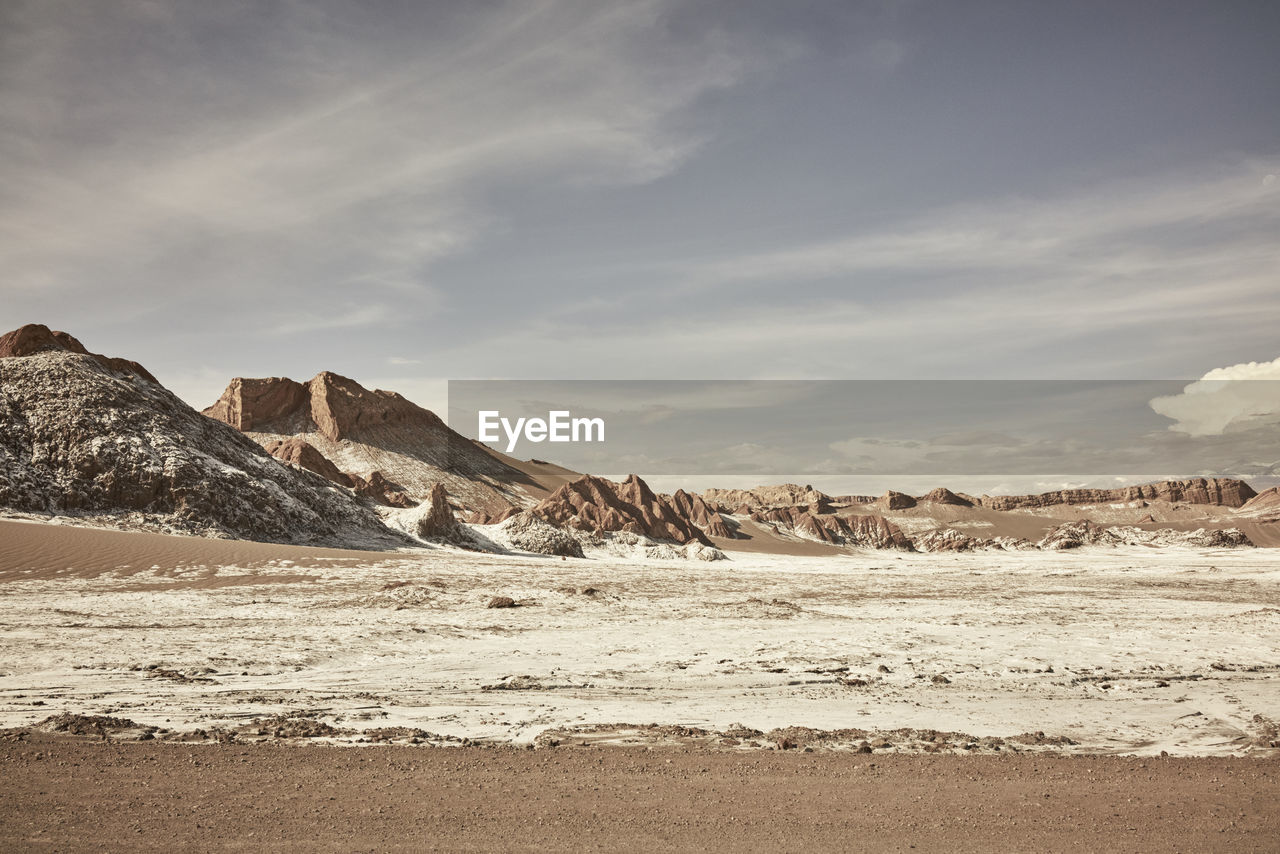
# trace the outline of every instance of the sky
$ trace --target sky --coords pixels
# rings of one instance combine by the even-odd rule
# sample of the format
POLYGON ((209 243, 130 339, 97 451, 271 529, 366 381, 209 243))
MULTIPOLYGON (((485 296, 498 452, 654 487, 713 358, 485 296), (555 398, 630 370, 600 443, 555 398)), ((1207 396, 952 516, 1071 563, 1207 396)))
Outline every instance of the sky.
POLYGON ((73 333, 93 351, 137 359, 193 406, 208 406, 232 376, 308 376, 329 369, 443 410, 445 379, 1199 379, 1219 370, 1280 379, 1280 215, 1280 4, 1269 2, 775 2, 769 0, 594 2, 218 2, 2 0, 0 11, 0 321, 6 329, 34 321, 73 333))

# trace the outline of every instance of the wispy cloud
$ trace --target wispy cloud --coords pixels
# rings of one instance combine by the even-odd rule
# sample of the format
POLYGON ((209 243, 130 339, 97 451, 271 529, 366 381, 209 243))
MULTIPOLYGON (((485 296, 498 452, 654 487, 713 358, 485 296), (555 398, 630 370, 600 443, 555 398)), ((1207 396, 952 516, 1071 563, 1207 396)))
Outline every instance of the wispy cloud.
MULTIPOLYGON (((398 15, 371 15, 361 4, 283 4, 257 15, 227 4, 134 2, 102 8, 50 1, 11 8, 3 44, 5 132, 0 137, 0 248, 6 271, 5 291, 31 300, 74 295, 87 306, 162 288, 165 302, 215 313, 250 296, 266 313, 239 314, 241 323, 262 324, 278 304, 349 302, 352 296, 432 303, 441 299, 426 271, 470 245, 499 215, 485 199, 534 175, 545 181, 634 184, 666 175, 697 149, 699 133, 670 119, 704 94, 739 80, 748 62, 732 45, 713 37, 655 42, 667 3, 656 0, 619 4, 536 2, 408 6, 398 15)), ((330 328, 320 321, 286 323, 285 330, 330 328)))

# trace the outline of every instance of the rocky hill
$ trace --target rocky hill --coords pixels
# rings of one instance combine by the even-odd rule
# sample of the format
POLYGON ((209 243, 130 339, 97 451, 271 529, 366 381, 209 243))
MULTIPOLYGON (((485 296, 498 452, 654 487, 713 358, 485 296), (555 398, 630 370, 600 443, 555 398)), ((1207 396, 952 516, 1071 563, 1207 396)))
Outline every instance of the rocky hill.
POLYGON ((202 416, 158 383, 151 374, 135 362, 91 354, 72 336, 33 324, 0 337, 0 506, 31 513, 73 515, 117 524, 186 533, 279 542, 376 547, 396 546, 404 542, 382 525, 373 511, 348 492, 315 474, 282 465, 237 430, 202 416))
POLYGON ((750 517, 752 521, 772 526, 814 540, 831 544, 886 549, 914 550, 911 540, 895 525, 882 517, 871 515, 842 516, 818 512, 816 503, 808 508, 797 507, 773 508, 752 513, 750 517))
POLYGON ((667 498, 656 494, 635 474, 620 483, 589 475, 583 476, 562 486, 532 509, 533 514, 555 525, 597 532, 628 532, 659 540, 671 540, 683 544, 693 542, 711 546, 708 536, 667 498))
POLYGON ((394 392, 367 389, 355 381, 326 370, 305 383, 282 377, 233 379, 217 402, 203 411, 205 415, 241 430, 270 452, 384 504, 403 508, 425 502, 435 484, 443 484, 459 509, 486 521, 503 517, 535 503, 572 474, 550 464, 520 463, 451 430, 438 416, 394 392))
POLYGON ((1261 522, 1280 522, 1280 487, 1272 487, 1254 496, 1243 505, 1238 512, 1240 516, 1254 518, 1261 522))

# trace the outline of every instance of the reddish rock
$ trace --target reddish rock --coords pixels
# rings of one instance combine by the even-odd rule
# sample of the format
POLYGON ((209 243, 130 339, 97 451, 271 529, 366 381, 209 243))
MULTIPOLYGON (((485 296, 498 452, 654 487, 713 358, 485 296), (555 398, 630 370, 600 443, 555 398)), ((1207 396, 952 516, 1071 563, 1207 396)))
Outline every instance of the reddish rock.
POLYGON ((266 451, 276 458, 299 466, 316 473, 338 485, 345 487, 352 487, 352 480, 318 451, 314 446, 298 437, 292 437, 282 441, 278 440, 270 442, 263 446, 266 451))
POLYGON ((251 431, 259 426, 298 413, 308 401, 307 388, 300 383, 281 377, 265 378, 234 378, 217 402, 203 411, 204 415, 226 423, 242 431, 251 431))
POLYGON ((422 515, 418 516, 414 533, 423 538, 432 539, 458 540, 464 538, 463 532, 449 504, 447 492, 442 484, 436 483, 432 489, 428 502, 424 502, 424 507, 429 508, 422 515))
POLYGON ((51 330, 42 324, 27 324, 0 337, 0 358, 28 356, 43 352, 58 351, 88 356, 113 373, 135 375, 159 386, 158 380, 140 364, 131 360, 90 353, 77 339, 65 332, 51 330))
POLYGON ((922 503, 931 503, 969 507, 973 506, 974 502, 967 498, 956 494, 944 487, 937 487, 916 500, 922 503))
POLYGON ((704 545, 711 545, 706 535, 696 526, 684 517, 669 503, 658 496, 634 473, 621 483, 589 475, 563 485, 536 506, 531 512, 553 524, 600 532, 615 532, 624 531, 664 540, 673 540, 682 544, 696 541, 704 545))
POLYGON ((897 510, 908 509, 916 506, 916 499, 903 493, 892 491, 887 491, 879 501, 880 506, 887 510, 897 510))
POLYGON ((400 486, 386 479, 380 471, 375 470, 366 478, 356 474, 348 473, 344 474, 351 486, 357 493, 389 506, 405 508, 415 506, 418 502, 413 501, 400 486))
POLYGON ((798 506, 831 501, 830 497, 815 489, 810 485, 782 484, 771 486, 762 486, 747 490, 710 488, 702 492, 702 498, 710 505, 739 508, 736 512, 740 512, 743 507, 747 508, 748 512, 770 508, 798 506))
POLYGON ((737 534, 728 527, 720 513, 714 509, 697 493, 688 493, 681 489, 671 496, 670 503, 677 513, 685 519, 700 528, 703 532, 712 537, 732 538, 737 534))
POLYGON ((203 414, 247 432, 301 433, 314 431, 332 440, 356 439, 366 432, 382 427, 411 423, 420 428, 425 421, 430 428, 446 429, 439 417, 393 392, 366 389, 355 381, 332 372, 323 371, 304 384, 282 377, 233 379, 217 402, 205 410, 203 414))
POLYGON ((1081 489, 1056 491, 1037 495, 1009 496, 983 496, 979 501, 982 506, 1001 511, 1007 510, 1062 505, 1133 502, 1148 500, 1231 507, 1241 507, 1257 493, 1243 481, 1227 478, 1196 478, 1182 481, 1168 481, 1114 489, 1081 489))

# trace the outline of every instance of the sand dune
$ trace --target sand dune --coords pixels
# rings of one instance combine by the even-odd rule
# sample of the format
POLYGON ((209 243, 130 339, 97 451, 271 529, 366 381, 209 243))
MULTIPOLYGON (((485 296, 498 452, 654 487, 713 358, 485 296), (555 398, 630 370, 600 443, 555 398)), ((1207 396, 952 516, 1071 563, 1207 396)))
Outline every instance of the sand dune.
POLYGON ((0 519, 0 582, 23 580, 43 580, 62 577, 93 578, 108 573, 127 575, 144 571, 165 574, 202 567, 215 568, 232 566, 247 569, 286 565, 315 568, 339 565, 353 566, 370 561, 371 552, 272 544, 244 541, 121 531, 37 522, 0 519))

